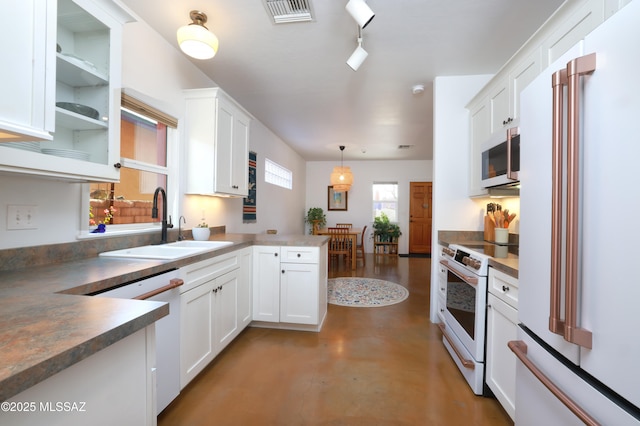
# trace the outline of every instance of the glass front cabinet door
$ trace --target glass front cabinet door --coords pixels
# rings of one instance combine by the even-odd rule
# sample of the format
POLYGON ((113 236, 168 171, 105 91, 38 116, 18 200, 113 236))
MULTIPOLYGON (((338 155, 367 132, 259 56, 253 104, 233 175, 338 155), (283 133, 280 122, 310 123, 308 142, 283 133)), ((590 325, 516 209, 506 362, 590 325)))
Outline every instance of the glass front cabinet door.
POLYGON ((29 141, 0 144, 0 169, 17 172, 64 178, 80 181, 97 181, 114 182, 119 180, 120 138, 120 112, 122 29, 124 23, 132 21, 132 17, 110 0, 58 0, 56 17, 55 70, 50 70, 47 76, 55 86, 55 103, 47 106, 55 111, 55 128, 52 141, 29 141))

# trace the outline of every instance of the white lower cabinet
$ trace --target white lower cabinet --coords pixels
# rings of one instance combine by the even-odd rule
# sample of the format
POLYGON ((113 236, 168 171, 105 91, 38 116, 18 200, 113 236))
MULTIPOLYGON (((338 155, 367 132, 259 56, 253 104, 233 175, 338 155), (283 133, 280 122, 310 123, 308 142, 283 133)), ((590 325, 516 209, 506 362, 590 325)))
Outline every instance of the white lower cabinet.
POLYGON ((155 325, 150 325, 92 355, 22 392, 3 403, 3 408, 0 412, 0 424, 16 426, 49 425, 71 426, 100 425, 156 425, 155 392, 155 325))
POLYGON ((319 247, 253 246, 253 325, 258 325, 304 330, 319 330, 326 315, 327 307, 327 260, 326 245, 319 247))
POLYGON ((313 325, 318 324, 319 317, 318 290, 318 264, 281 263, 280 302, 280 322, 300 324, 308 324, 313 325))
POLYGON ((249 248, 234 253, 189 265, 185 269, 187 291, 181 294, 181 389, 185 386, 205 368, 249 323, 247 311, 250 312, 251 290, 250 272, 247 276, 246 265, 250 263, 251 250, 249 248))
POLYGON ((517 339, 517 300, 518 279, 489 267, 487 323, 486 368, 486 383, 510 417, 515 420, 516 357, 507 346, 508 341, 517 339))

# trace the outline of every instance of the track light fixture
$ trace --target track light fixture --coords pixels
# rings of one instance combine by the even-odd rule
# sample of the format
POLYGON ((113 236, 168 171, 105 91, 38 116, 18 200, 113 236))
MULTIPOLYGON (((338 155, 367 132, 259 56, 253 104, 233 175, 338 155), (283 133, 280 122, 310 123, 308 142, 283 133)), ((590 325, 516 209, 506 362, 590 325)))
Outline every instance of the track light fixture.
POLYGON ((349 0, 345 8, 361 28, 365 28, 371 21, 375 15, 371 8, 366 4, 365 0, 349 0))
POLYGON ((217 53, 219 42, 218 38, 211 32, 207 28, 204 24, 208 21, 205 13, 195 10, 191 10, 190 15, 192 23, 179 28, 177 32, 177 40, 182 51, 189 56, 198 59, 210 59, 217 53))
POLYGON ((368 53, 362 46, 362 41, 363 41, 361 32, 361 28, 359 26, 357 41, 358 45, 355 50, 352 54, 347 61, 347 65, 353 69, 353 71, 357 71, 368 55, 368 53))

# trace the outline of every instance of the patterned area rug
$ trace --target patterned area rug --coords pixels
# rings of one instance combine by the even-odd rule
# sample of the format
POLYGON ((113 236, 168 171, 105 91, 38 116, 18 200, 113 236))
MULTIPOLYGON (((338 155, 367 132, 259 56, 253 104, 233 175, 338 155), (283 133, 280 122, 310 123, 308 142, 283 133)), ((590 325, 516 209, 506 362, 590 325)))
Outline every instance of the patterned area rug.
POLYGON ((343 278, 328 279, 328 302, 337 305, 355 307, 377 307, 390 305, 402 302, 408 297, 409 293, 405 287, 388 281, 366 278, 361 278, 343 277, 343 278))

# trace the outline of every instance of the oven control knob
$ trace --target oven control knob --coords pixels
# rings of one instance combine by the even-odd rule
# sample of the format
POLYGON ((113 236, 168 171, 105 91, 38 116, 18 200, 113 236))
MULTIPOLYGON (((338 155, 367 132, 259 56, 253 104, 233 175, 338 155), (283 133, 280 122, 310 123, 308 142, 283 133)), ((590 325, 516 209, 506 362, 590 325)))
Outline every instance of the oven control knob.
POLYGON ((482 263, 478 260, 469 257, 465 257, 462 259, 462 263, 476 270, 480 268, 481 264, 482 263))
POLYGON ((446 255, 450 256, 454 256, 454 251, 451 249, 447 247, 443 247, 442 252, 446 255))

